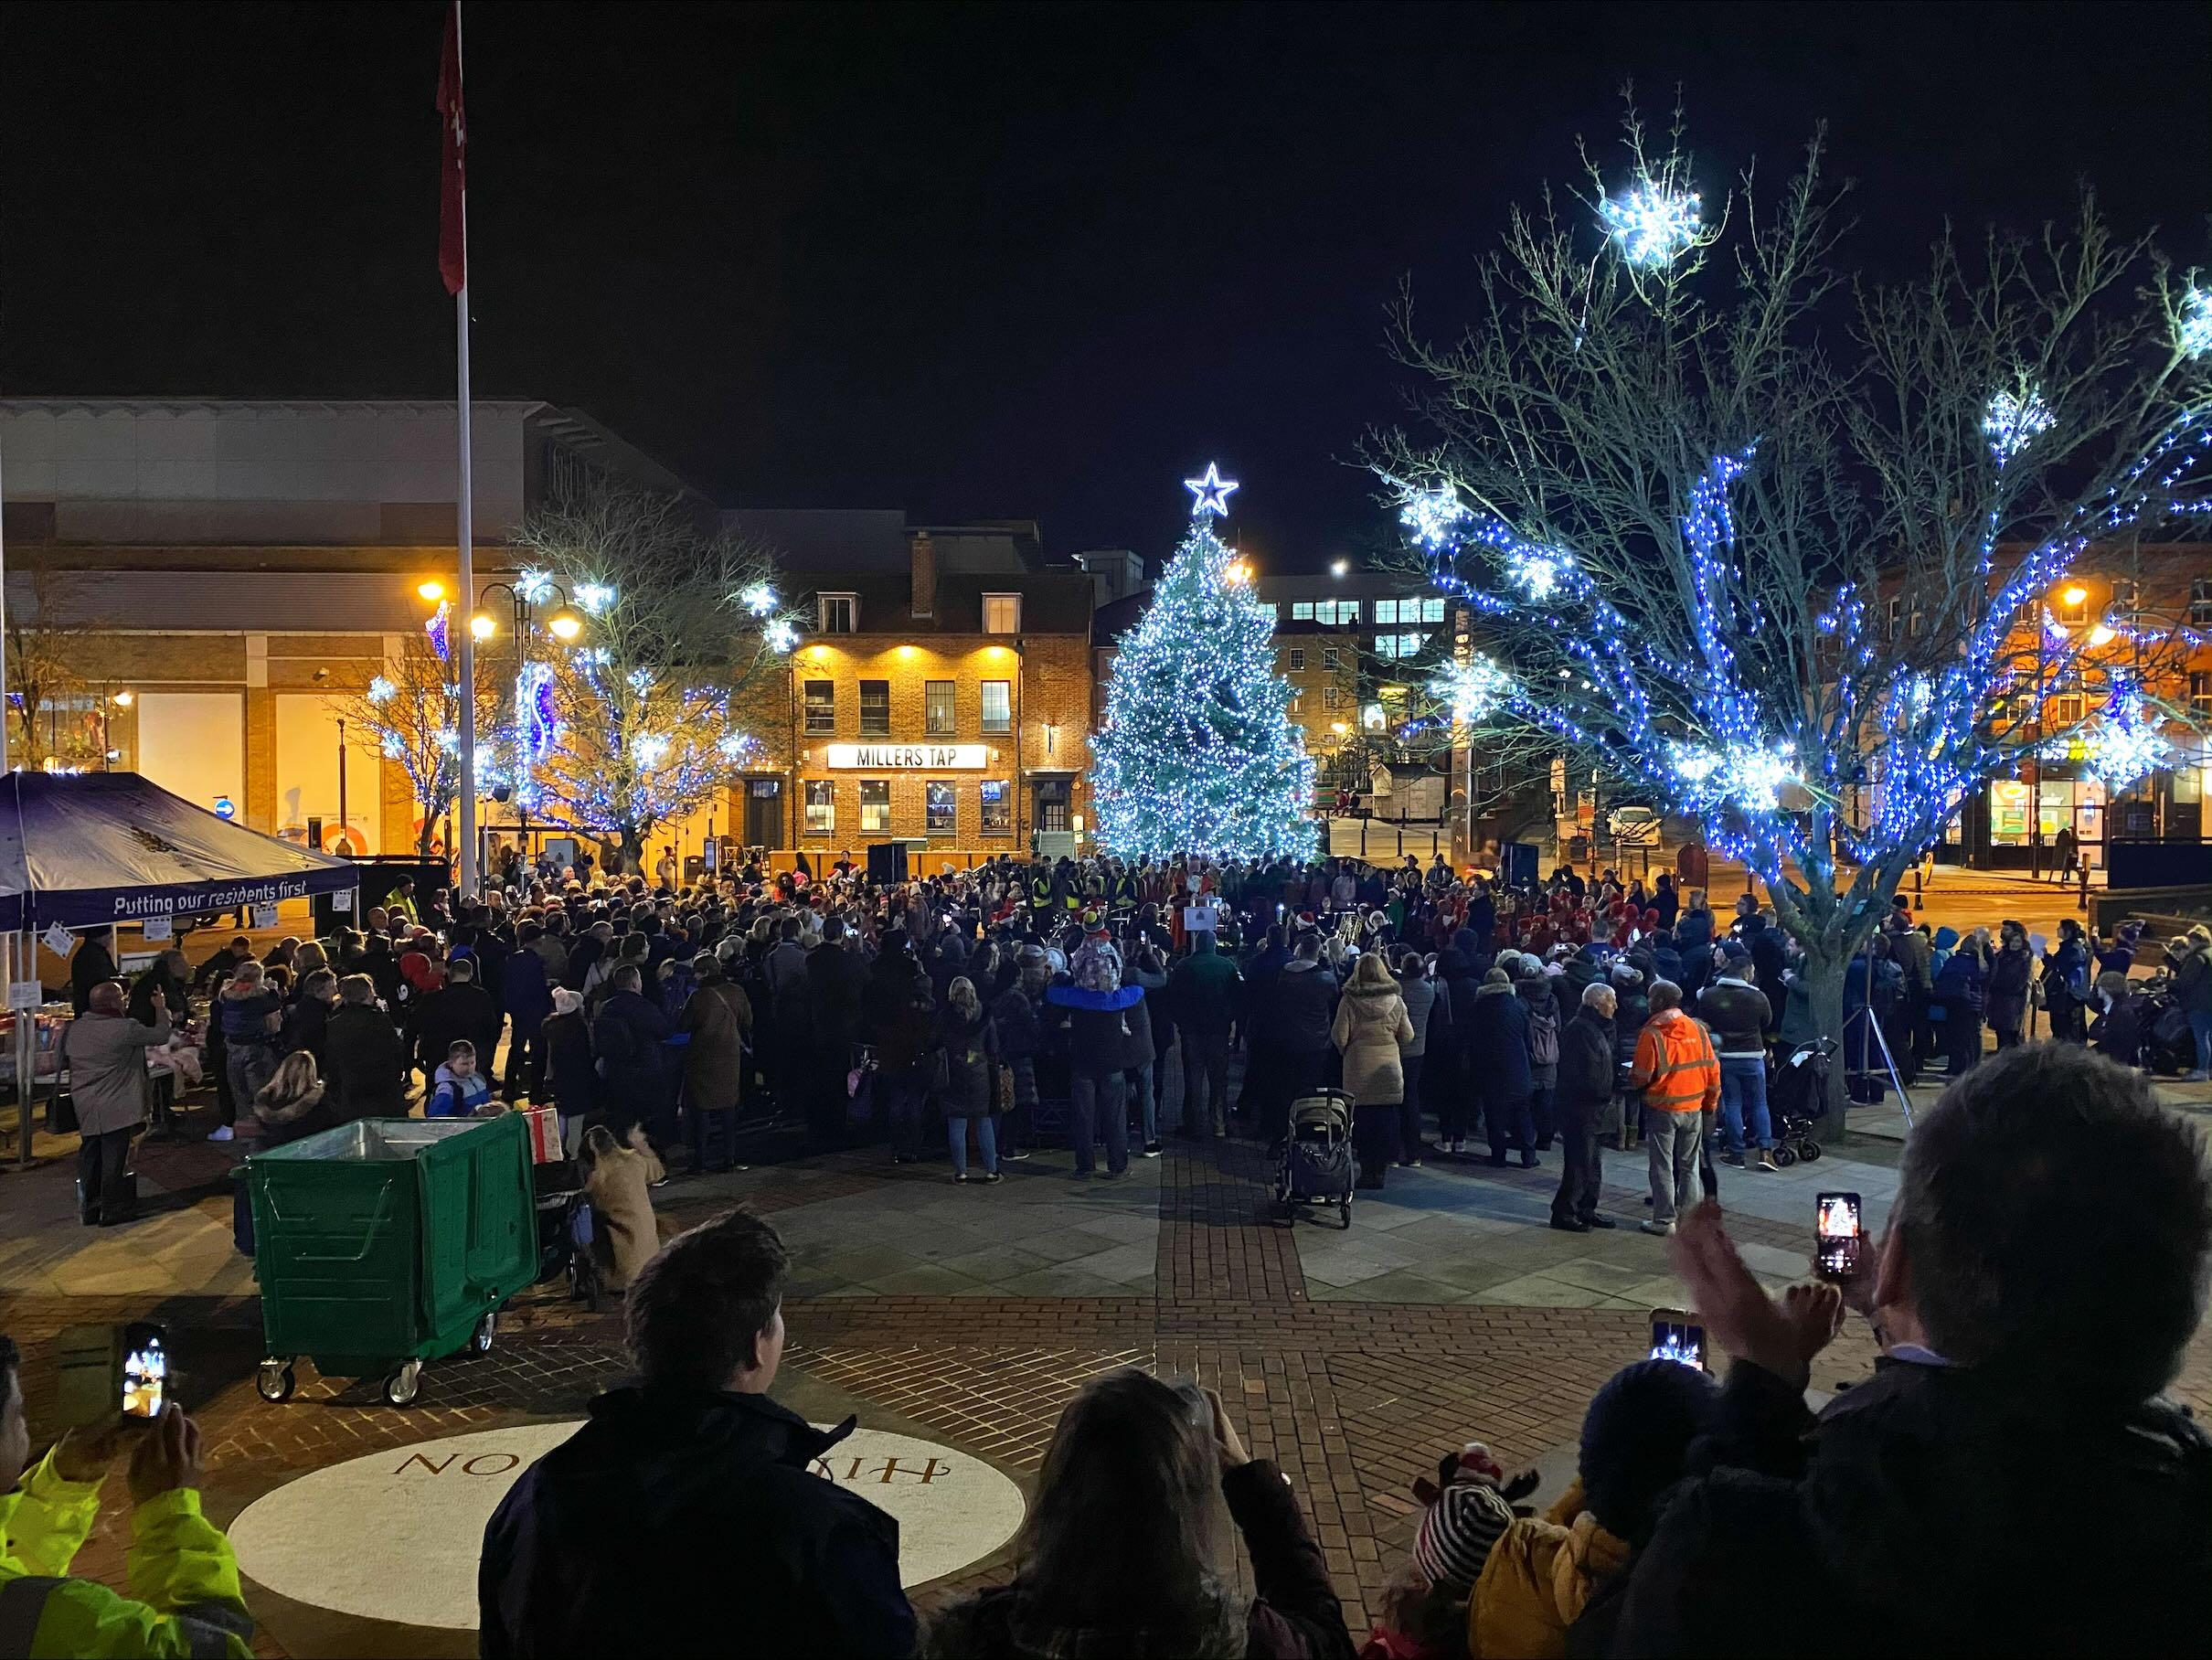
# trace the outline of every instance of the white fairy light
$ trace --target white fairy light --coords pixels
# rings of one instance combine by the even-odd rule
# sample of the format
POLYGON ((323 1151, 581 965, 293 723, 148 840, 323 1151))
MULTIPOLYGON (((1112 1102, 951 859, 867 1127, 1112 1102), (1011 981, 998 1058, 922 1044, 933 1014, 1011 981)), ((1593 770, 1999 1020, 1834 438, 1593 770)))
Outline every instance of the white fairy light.
POLYGON ((526 603, 533 605, 543 603, 551 597, 555 585, 549 574, 537 569, 525 569, 517 573, 515 585, 517 595, 526 603))
POLYGON ((1624 258, 1633 266, 1657 266, 1666 263, 1696 242, 1702 229, 1700 198, 1696 193, 1677 191, 1643 177, 1621 194, 1600 203, 1600 217, 1606 232, 1620 244, 1624 258))
POLYGON ((778 619, 764 629, 762 638, 771 649, 780 654, 787 654, 798 644, 799 633, 795 626, 787 620, 778 619))
POLYGON ((763 580, 751 583, 743 590, 739 596, 740 601, 750 614, 756 617, 763 617, 772 612, 778 604, 778 597, 772 586, 763 580))
POLYGON ((1194 494, 1192 517, 1198 518, 1215 515, 1226 517, 1228 512, 1226 497, 1241 487, 1237 482, 1223 479, 1218 473, 1218 464, 1210 462, 1202 478, 1184 480, 1186 488, 1194 494))
POLYGON ((665 735, 650 733, 641 735, 633 741, 633 755, 636 764, 641 770, 651 771, 656 767, 666 758, 671 742, 665 735))
POLYGON ((1413 491, 1400 507, 1399 519, 1412 537, 1431 554, 1446 551, 1456 543, 1456 528, 1471 516, 1450 486, 1441 484, 1426 490, 1413 491))
POLYGON ((2024 394, 2004 389, 1991 397, 1982 426, 2000 467, 2009 463, 2055 423, 2055 417, 2037 391, 2029 388, 2024 394))
POLYGON ((613 586, 593 582, 580 583, 575 591, 575 599, 579 606, 593 616, 602 615, 617 602, 618 591, 613 586))
POLYGON ((1514 682, 1508 674, 1486 655, 1475 654, 1466 662, 1450 665, 1430 682, 1430 694, 1450 708, 1454 719, 1467 725, 1481 721, 1511 697, 1514 682))
POLYGON ((381 704, 389 700, 396 696, 397 688, 394 683, 386 676, 379 675, 372 678, 365 694, 371 704, 381 704))
POLYGON ((2186 356, 2194 357, 2212 353, 2212 290, 2199 286, 2192 289, 2184 299, 2177 336, 2178 348, 2186 356))

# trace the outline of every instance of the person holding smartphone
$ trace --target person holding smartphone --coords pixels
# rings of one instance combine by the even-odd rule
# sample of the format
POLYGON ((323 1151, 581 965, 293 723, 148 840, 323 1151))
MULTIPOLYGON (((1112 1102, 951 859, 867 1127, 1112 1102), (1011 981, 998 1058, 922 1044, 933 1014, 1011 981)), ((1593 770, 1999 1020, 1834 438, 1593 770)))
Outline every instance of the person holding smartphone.
POLYGON ((0 1655, 130 1657, 175 1655, 250 1656, 253 1623, 244 1603, 230 1544, 199 1512, 200 1433, 178 1406, 168 1403, 152 1422, 129 1425, 117 1416, 94 1428, 72 1429, 27 1472, 29 1440, 17 1348, 0 1335, 0 1655), (69 1567, 99 1517, 101 1485, 129 1436, 128 1490, 132 1504, 130 1574, 141 1600, 127 1598, 93 1580, 69 1577, 69 1567))
MULTIPOLYGON (((1914 1127, 1886 1237, 1840 1283, 1795 1286, 1778 1304, 1745 1266, 1710 1203, 1686 1217, 1670 1255, 1714 1346, 1732 1357, 1715 1425, 1635 1567, 1604 1652, 1635 1654, 1843 1652, 2199 1654, 2212 1622, 2212 1438, 2164 1395, 2203 1321, 2212 1263, 2212 1178, 2200 1130, 2161 1105, 2145 1079, 2071 1044, 2001 1050, 1955 1082, 1914 1127), (1883 1354, 1874 1371, 1813 1418, 1803 1399, 1812 1360, 1834 1336, 1845 1303, 1866 1313, 1883 1354), (2067 1493, 2083 1500, 2078 1527, 2051 1526, 2055 1449, 2067 1493), (1769 1595, 1747 1592, 1748 1560, 1789 1564, 1788 1582, 1769 1595)), ((1848 1194, 1831 1194, 1830 1238, 1849 1236, 1848 1194)))

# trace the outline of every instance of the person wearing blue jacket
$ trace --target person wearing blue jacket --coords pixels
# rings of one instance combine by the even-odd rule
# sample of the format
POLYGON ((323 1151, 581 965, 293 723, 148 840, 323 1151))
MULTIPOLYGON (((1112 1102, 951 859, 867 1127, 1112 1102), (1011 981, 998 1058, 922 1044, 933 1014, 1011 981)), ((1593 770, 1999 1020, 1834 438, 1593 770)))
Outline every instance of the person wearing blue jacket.
MULTIPOLYGON (((1988 938, 1986 929, 1977 929, 1962 942, 1954 938, 1934 979, 1933 995, 1942 1026, 1948 1076, 1958 1078, 1980 1061, 1987 976, 1988 938)), ((1935 936, 1940 949, 1951 931, 1945 927, 1935 936)))
POLYGON ((521 948, 505 959, 501 989, 503 1005, 511 1027, 504 1094, 510 1103, 526 1097, 537 1101, 544 1093, 545 1058, 539 1032, 552 1011, 551 986, 544 957, 534 946, 545 932, 539 923, 525 923, 518 937, 521 948))

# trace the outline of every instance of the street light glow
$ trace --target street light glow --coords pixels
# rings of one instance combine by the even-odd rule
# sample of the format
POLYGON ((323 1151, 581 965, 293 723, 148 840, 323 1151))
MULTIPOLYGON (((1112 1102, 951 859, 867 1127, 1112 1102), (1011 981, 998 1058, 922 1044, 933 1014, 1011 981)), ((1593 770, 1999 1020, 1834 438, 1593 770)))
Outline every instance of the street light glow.
POLYGON ((548 627, 556 638, 565 643, 574 641, 581 632, 582 621, 575 612, 563 609, 554 612, 548 620, 548 627))
POLYGON ((479 641, 491 639, 496 631, 496 622, 489 613, 481 611, 473 614, 469 621, 469 628, 472 635, 479 641))
POLYGON ((1333 562, 1330 569, 1333 577, 1341 579, 1348 573, 1348 559, 1339 559, 1333 562))
POLYGON ((444 597, 445 590, 442 583, 435 579, 422 580, 418 586, 416 591, 419 597, 427 603, 435 604, 444 597))
POLYGON ((134 700, 134 692, 126 688, 112 694, 112 701, 116 707, 130 708, 134 700))

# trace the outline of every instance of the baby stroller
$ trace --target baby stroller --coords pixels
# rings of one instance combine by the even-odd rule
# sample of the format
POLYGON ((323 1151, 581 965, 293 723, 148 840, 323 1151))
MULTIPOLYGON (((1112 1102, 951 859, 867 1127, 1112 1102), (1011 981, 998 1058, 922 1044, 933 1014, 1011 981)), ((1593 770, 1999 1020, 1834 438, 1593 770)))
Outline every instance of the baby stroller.
POLYGON ((2192 1071, 2197 1063, 2195 1038, 2185 1012, 2171 990, 2170 976, 2162 973, 2132 992, 2131 1002, 2137 1015, 2143 1042, 2139 1062, 2143 1070, 2154 1075, 2180 1076, 2192 1071))
POLYGON ((1351 1139, 1352 1097, 1340 1090, 1327 1090, 1292 1103, 1291 1123, 1274 1186, 1274 1198, 1285 1218, 1294 1223, 1301 1208, 1336 1206, 1342 1229, 1349 1229, 1356 1171, 1351 1139))
POLYGON ((1773 1157, 1777 1166, 1787 1167, 1800 1161, 1810 1163, 1819 1158, 1823 1151, 1813 1132, 1825 1111, 1829 1071, 1839 1047, 1832 1038, 1803 1042, 1774 1067, 1769 1086, 1769 1103, 1775 1139, 1773 1157))

